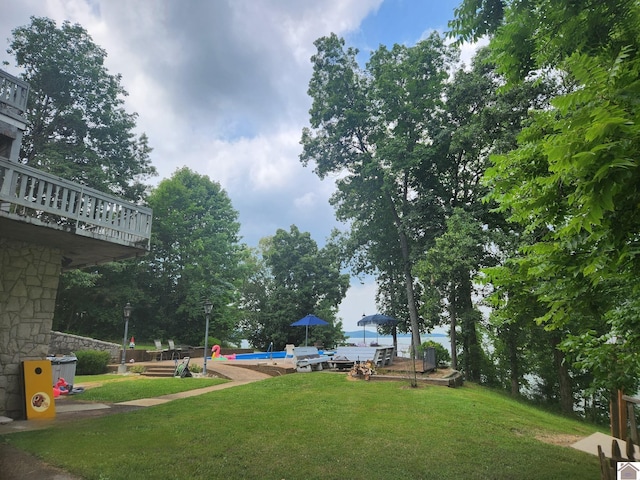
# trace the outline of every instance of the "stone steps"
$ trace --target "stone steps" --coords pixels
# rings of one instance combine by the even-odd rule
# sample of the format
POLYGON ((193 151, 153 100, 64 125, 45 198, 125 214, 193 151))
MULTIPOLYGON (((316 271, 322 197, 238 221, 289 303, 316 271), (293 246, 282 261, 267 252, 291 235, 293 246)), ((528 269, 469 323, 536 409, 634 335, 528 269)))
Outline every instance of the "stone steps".
POLYGON ((148 377, 173 377, 175 370, 175 366, 169 365, 159 365, 157 366, 146 366, 146 370, 141 374, 148 377))

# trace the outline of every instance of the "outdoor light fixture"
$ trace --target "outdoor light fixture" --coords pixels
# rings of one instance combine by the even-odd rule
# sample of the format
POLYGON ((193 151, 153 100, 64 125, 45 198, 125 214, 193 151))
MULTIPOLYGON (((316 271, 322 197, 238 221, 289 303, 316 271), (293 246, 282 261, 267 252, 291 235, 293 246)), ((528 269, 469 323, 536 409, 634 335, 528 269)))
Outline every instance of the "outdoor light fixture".
POLYGON ((126 344, 128 333, 128 324, 131 313, 133 308, 128 301, 123 310, 123 315, 125 322, 125 327, 123 340, 122 353, 122 357, 121 362, 122 368, 123 371, 126 367, 124 367, 125 363, 126 348, 126 344))
POLYGON ((207 355, 209 327, 210 316, 212 309, 213 305, 210 299, 206 299, 203 305, 206 319, 205 335, 204 342, 204 351, 203 372, 205 377, 207 373, 206 369, 207 361, 207 355))

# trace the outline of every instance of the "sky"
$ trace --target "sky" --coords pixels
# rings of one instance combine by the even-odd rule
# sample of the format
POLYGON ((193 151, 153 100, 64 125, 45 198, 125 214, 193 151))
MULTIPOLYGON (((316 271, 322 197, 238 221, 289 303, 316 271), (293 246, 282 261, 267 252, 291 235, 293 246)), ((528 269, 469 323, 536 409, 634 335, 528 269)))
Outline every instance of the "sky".
MULTIPOLYGON (((60 25, 65 20, 82 25, 97 44, 107 52, 106 66, 111 74, 122 74, 122 85, 129 94, 124 102, 127 112, 137 112, 137 131, 146 133, 153 151, 150 157, 159 174, 154 183, 167 178, 184 166, 221 184, 240 216, 242 242, 254 248, 260 239, 295 224, 302 232, 309 232, 321 248, 333 228, 346 228, 335 220, 333 208, 327 203, 335 187, 331 178, 320 181, 311 168, 300 163, 302 129, 308 125, 311 100, 306 91, 312 72, 310 57, 315 53, 314 40, 333 33, 344 38, 347 46, 358 48, 362 63, 381 45, 403 44, 411 46, 435 30, 444 32, 461 0, 23 0, 4 7, 0 22, 0 61, 9 61, 9 66, 0 67, 16 75, 15 61, 6 52, 13 28, 30 24, 30 16, 50 17, 60 25)), ((376 313, 374 280, 354 280, 338 312, 345 331, 356 330, 360 316, 376 313)), ((462 52, 463 59, 471 57, 472 45, 462 52)))

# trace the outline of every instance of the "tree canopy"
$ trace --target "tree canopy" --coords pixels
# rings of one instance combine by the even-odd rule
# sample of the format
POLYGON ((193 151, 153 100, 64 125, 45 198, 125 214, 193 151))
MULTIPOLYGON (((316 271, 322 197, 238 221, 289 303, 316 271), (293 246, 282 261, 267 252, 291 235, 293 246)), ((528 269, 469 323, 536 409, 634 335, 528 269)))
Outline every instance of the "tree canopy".
POLYGON ((519 247, 518 268, 511 268, 509 284, 513 287, 515 279, 530 287, 545 308, 538 318, 550 329, 555 329, 564 341, 558 347, 571 354, 576 368, 592 372, 594 387, 635 389, 638 381, 639 358, 629 353, 637 350, 637 324, 633 314, 638 306, 638 293, 635 280, 639 266, 637 256, 639 159, 638 154, 638 111, 637 104, 639 61, 640 4, 635 1, 619 0, 608 2, 487 1, 481 4, 468 0, 461 6, 467 14, 452 22, 453 34, 468 38, 487 33, 491 34, 491 57, 508 80, 507 88, 513 88, 526 78, 547 78, 558 83, 561 90, 547 107, 533 113, 530 124, 520 135, 517 147, 509 153, 493 157, 494 166, 486 173, 485 182, 492 192, 489 197, 510 220, 523 226, 527 242, 519 247), (614 374, 592 367, 613 349, 619 362, 628 362, 614 374), (504 8, 500 22, 482 23, 483 8, 499 4, 504 8))
POLYGON ((301 345, 305 339, 305 329, 289 326, 309 314, 313 314, 330 323, 329 326, 311 327, 309 333, 310 343, 320 343, 330 348, 343 340, 342 325, 335 317, 338 306, 344 298, 349 285, 349 276, 340 272, 340 262, 330 248, 320 249, 308 232, 300 232, 296 226, 291 226, 289 232, 279 228, 274 236, 262 238, 254 270, 244 287, 243 303, 245 318, 242 325, 246 337, 253 347, 267 349, 271 343, 275 349, 284 349, 286 344, 301 345))
POLYGON ((316 40, 317 53, 312 57, 314 72, 309 85, 309 94, 313 100, 310 116, 310 128, 303 129, 301 162, 305 165, 313 164, 318 175, 322 178, 331 173, 338 175, 337 190, 332 199, 338 219, 350 222, 350 245, 354 253, 361 250, 362 269, 385 274, 390 278, 401 278, 404 284, 406 309, 415 349, 419 348, 421 327, 418 312, 415 280, 411 271, 417 245, 435 235, 430 225, 417 220, 432 217, 432 225, 443 217, 439 205, 428 200, 438 197, 437 168, 437 151, 432 147, 431 139, 437 137, 439 125, 436 113, 441 108, 442 92, 448 76, 447 70, 455 58, 455 54, 436 33, 413 47, 395 45, 390 50, 383 46, 373 53, 365 70, 359 67, 356 60, 357 50, 344 47, 344 41, 334 34, 316 40))
POLYGON ((22 69, 21 78, 30 84, 30 90, 26 114, 30 122, 23 138, 20 161, 64 178, 134 201, 141 201, 147 188, 144 181, 156 173, 149 156, 151 151, 146 135, 135 136, 136 114, 127 113, 124 108, 124 98, 127 94, 120 83, 122 76, 110 74, 104 65, 106 52, 96 45, 82 26, 64 21, 59 28, 52 19, 32 17, 31 24, 14 29, 8 53, 14 56, 17 66, 22 69))

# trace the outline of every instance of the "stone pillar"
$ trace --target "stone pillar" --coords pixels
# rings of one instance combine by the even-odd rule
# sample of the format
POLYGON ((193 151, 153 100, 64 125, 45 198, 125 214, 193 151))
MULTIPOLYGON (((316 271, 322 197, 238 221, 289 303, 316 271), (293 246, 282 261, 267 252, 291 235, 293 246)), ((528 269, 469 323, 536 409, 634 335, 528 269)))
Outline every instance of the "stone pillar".
POLYGON ((23 418, 23 395, 20 378, 20 366, 22 361, 42 359, 46 357, 49 346, 55 303, 61 268, 62 254, 60 250, 23 242, 0 238, 0 416, 5 416, 15 419, 23 418))

